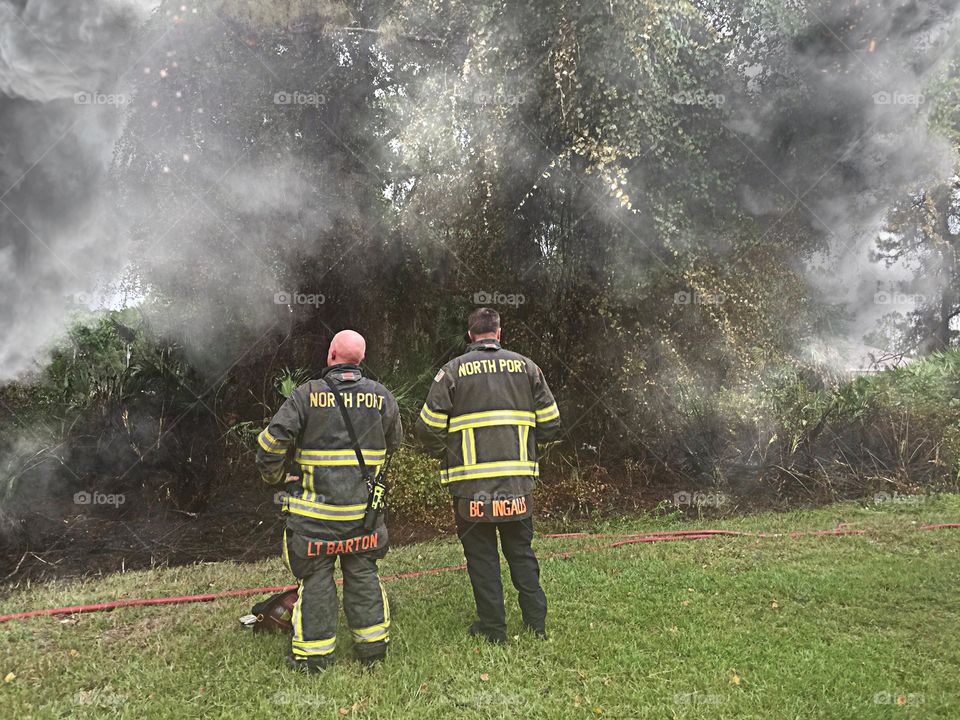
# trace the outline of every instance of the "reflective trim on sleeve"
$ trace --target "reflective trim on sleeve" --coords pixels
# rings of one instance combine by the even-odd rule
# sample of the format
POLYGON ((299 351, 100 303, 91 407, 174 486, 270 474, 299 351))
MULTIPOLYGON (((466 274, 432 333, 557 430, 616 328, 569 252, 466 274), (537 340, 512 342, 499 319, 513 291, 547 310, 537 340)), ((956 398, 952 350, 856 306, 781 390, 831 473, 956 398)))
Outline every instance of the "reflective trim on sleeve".
POLYGON ((556 403, 552 403, 552 404, 542 409, 536 410, 536 419, 538 423, 544 423, 559 418, 560 415, 558 407, 556 403))
POLYGON ((258 443, 262 449, 269 453, 283 455, 285 454, 288 443, 279 441, 270 434, 268 429, 264 429, 258 436, 258 443))
POLYGON ((441 472, 441 483, 446 484, 460 481, 498 477, 521 476, 538 476, 538 464, 534 462, 516 460, 518 461, 507 461, 480 463, 474 465, 453 467, 441 472))
POLYGON ((449 416, 445 414, 433 411, 425 404, 424 404, 419 417, 428 426, 438 429, 446 429, 449 416))
POLYGON ((523 425, 534 426, 536 421, 534 413, 526 411, 514 410, 495 410, 465 414, 450 418, 449 431, 454 432, 469 429, 501 425, 523 425))

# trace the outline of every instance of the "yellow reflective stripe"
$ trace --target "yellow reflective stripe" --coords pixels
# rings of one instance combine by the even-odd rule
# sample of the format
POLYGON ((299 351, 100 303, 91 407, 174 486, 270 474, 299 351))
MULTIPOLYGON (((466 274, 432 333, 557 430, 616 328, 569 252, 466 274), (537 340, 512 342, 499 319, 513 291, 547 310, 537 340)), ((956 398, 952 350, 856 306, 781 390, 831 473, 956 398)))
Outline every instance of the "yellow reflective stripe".
MULTIPOLYGON (((307 457, 325 457, 329 456, 335 458, 349 458, 356 459, 356 452, 352 449, 335 449, 329 450, 303 449, 297 454, 307 457)), ((378 457, 385 457, 386 449, 382 449, 360 448, 365 460, 369 457, 376 459, 378 457)))
POLYGON ((308 492, 315 495, 314 476, 314 471, 312 466, 303 466, 302 468, 304 483, 308 492))
POLYGON ((294 655, 303 656, 307 656, 326 655, 331 653, 335 650, 336 637, 314 641, 292 640, 292 651, 294 655))
MULTIPOLYGON (((299 450, 294 458, 301 466, 359 466, 355 450, 310 450, 299 450)), ((385 461, 386 449, 370 449, 362 448, 365 464, 376 466, 381 464, 385 461)))
POLYGON ((294 645, 303 638, 302 623, 302 614, 301 610, 303 589, 302 581, 298 579, 298 597, 292 612, 293 636, 293 641, 294 645))
POLYGON ((288 511, 293 514, 316 519, 339 521, 353 521, 363 519, 366 509, 366 504, 346 505, 333 505, 312 501, 309 496, 304 498, 288 497, 286 504, 288 511))
POLYGON ((532 412, 512 410, 497 410, 472 413, 450 418, 449 431, 454 432, 469 429, 502 425, 535 425, 535 416, 532 412))
POLYGON ((389 619, 383 623, 365 628, 357 629, 352 630, 354 642, 360 643, 369 642, 376 642, 382 640, 387 637, 390 624, 389 619))
POLYGON ((273 454, 284 455, 286 451, 285 443, 281 443, 274 438, 265 428, 258 436, 258 443, 262 449, 269 453, 273 454))
POLYGON ((304 649, 319 648, 331 647, 335 644, 336 638, 334 637, 310 641, 302 640, 294 640, 295 645, 304 649))
POLYGON ((442 429, 446 428, 448 419, 447 415, 430 410, 425 403, 420 414, 420 419, 427 425, 435 428, 442 429))
POLYGON ((283 538, 282 555, 284 563, 289 571, 292 573, 292 569, 290 565, 289 558, 289 552, 287 544, 287 532, 284 528, 283 534, 283 538))
POLYGON ((459 466, 450 468, 442 472, 441 483, 446 484, 459 481, 509 476, 538 476, 538 464, 535 462, 515 460, 517 461, 504 461, 481 463, 468 466, 459 466))
POLYGON ((528 461, 528 438, 530 427, 525 425, 518 427, 519 451, 520 451, 519 456, 520 460, 525 462, 528 461))
POLYGON ((461 432, 462 456, 464 465, 472 465, 476 463, 476 446, 474 433, 472 429, 468 429, 461 432))
POLYGON ((389 625, 390 621, 390 610, 388 598, 383 583, 378 581, 379 582, 384 609, 384 616, 386 624, 389 625))
POLYGON ((312 499, 308 496, 300 498, 291 497, 291 499, 308 506, 319 511, 342 512, 356 512, 365 511, 367 503, 347 505, 336 505, 323 503, 312 499))
POLYGON ((560 413, 557 404, 553 403, 547 407, 536 411, 536 416, 537 422, 541 423, 549 421, 559 417, 560 413))
POLYGON ((298 646, 294 646, 292 650, 293 655, 300 657, 307 657, 322 656, 332 654, 335 650, 335 646, 325 649, 311 649, 307 650, 301 649, 298 646))
POLYGON ((364 628, 352 629, 354 643, 377 642, 383 640, 389 642, 390 615, 389 602, 383 585, 381 581, 380 590, 382 599, 384 622, 364 628))
POLYGON ((289 514, 296 515, 313 519, 332 521, 351 522, 364 519, 365 513, 361 512, 354 515, 334 515, 305 509, 295 505, 289 505, 288 510, 289 514))

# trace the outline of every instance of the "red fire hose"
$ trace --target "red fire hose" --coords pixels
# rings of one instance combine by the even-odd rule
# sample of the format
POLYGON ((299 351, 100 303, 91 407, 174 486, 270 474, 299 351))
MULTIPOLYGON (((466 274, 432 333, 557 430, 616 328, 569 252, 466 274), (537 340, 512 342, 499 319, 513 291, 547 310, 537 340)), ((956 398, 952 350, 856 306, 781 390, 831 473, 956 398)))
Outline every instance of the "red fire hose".
MULTIPOLYGON (((790 538, 859 535, 865 534, 864 530, 848 528, 844 523, 832 530, 782 533, 755 533, 727 530, 706 529, 627 534, 622 535, 610 534, 566 533, 543 535, 547 539, 606 539, 617 538, 614 542, 575 551, 563 551, 547 554, 544 558, 558 558, 567 559, 577 554, 596 552, 633 544, 704 539, 720 536, 766 538, 790 538)), ((57 608, 51 608, 1 615, 0 622, 43 616, 86 613, 110 610, 121 607, 165 605, 212 601, 225 598, 269 594, 295 589, 297 585, 252 588, 195 595, 118 600, 106 602, 57 608)), ((466 570, 466 564, 431 568, 385 576, 380 579, 386 581, 415 578, 433 574, 466 570)), ((952 528, 960 528, 960 522, 920 526, 919 530, 932 530, 952 528)))

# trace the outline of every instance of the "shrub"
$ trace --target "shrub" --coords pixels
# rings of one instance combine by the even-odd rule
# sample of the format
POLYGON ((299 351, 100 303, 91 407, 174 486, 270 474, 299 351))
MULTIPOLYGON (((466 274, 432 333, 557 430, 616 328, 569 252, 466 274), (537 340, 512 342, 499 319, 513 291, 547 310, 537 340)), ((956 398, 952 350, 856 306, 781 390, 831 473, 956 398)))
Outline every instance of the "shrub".
POLYGON ((414 523, 435 529, 445 528, 450 524, 451 512, 451 503, 448 492, 440 485, 440 462, 422 453, 407 447, 403 447, 392 457, 388 482, 390 483, 388 504, 391 513, 404 522, 414 523))

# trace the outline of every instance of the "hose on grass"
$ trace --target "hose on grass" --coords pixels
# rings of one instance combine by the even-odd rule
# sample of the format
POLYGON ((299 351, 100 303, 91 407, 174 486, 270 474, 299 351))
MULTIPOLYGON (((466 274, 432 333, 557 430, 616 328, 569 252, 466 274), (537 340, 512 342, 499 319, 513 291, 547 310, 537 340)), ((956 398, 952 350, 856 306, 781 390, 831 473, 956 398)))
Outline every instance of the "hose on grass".
MULTIPOLYGON (((568 559, 577 555, 644 543, 698 540, 719 537, 749 537, 761 539, 782 538, 791 540, 808 537, 864 535, 865 531, 842 524, 831 530, 779 533, 756 533, 729 530, 705 529, 625 534, 581 533, 566 533, 548 534, 540 537, 552 539, 593 539, 614 540, 595 547, 549 553, 543 559, 557 558, 568 559)), ((68 615, 106 611, 124 607, 158 606, 215 601, 220 599, 271 594, 296 589, 296 585, 249 588, 194 595, 125 599, 89 604, 43 609, 0 615, 0 623, 44 616, 68 615)), ((466 570, 466 564, 429 568, 383 576, 381 581, 392 581, 466 570)), ((954 528, 960 528, 960 523, 944 523, 921 526, 917 529, 924 531, 954 528)))

